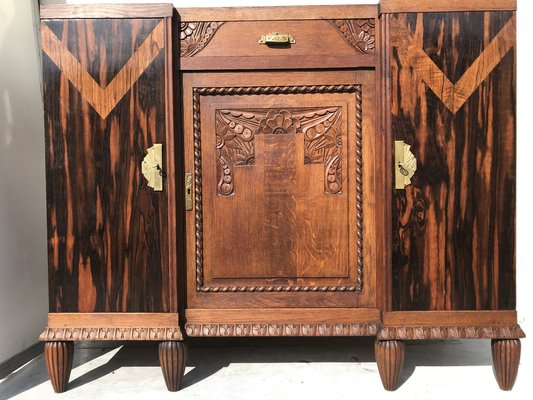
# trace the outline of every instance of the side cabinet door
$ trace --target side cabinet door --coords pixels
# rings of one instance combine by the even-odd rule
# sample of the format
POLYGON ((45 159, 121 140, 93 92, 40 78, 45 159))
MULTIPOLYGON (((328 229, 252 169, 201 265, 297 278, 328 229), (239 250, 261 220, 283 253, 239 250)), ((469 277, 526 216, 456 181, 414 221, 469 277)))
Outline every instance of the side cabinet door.
MULTIPOLYGON (((393 191, 392 310, 499 310, 514 309, 515 303, 515 14, 511 12, 465 12, 460 13, 390 14, 390 24, 392 92, 392 133, 395 140, 405 142, 416 159, 417 169, 408 186, 393 191)), ((404 173, 415 165, 404 149, 404 173)), ((402 167, 396 159, 395 168, 402 167)))
POLYGON ((171 311, 173 298, 169 276, 168 230, 167 219, 169 197, 174 190, 171 179, 162 180, 162 191, 153 191, 141 170, 159 180, 158 172, 173 172, 172 159, 164 159, 170 152, 171 117, 168 112, 170 93, 168 44, 169 24, 166 18, 140 19, 44 19, 41 25, 46 144, 46 161, 50 294, 50 312, 146 312, 171 311), (163 158, 159 163, 151 154, 142 165, 149 148, 157 143, 162 145, 163 158))

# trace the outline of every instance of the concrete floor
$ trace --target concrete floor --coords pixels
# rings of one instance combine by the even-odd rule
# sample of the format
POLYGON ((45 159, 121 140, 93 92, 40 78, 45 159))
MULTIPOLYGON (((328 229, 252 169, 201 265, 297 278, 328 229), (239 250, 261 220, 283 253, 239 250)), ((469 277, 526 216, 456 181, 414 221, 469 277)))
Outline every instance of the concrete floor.
POLYGON ((514 390, 510 392, 500 392, 492 373, 489 340, 475 340, 436 342, 408 342, 406 350, 406 358, 399 390, 392 393, 386 392, 382 387, 373 355, 373 338, 273 338, 272 339, 194 340, 190 346, 186 372, 180 393, 167 393, 158 363, 156 346, 143 344, 91 343, 77 344, 68 393, 55 395, 48 380, 42 354, 38 357, 0 381, 0 399, 183 399, 306 399, 353 399, 360 398, 428 399, 531 399, 533 373, 528 365, 522 364, 514 390))

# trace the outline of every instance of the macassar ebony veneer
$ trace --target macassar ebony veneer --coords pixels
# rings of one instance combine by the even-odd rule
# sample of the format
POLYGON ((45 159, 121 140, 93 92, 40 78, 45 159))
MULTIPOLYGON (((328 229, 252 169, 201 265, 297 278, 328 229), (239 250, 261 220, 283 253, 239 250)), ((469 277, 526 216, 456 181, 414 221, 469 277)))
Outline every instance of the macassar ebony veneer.
POLYGON ((44 334, 46 364, 56 393, 66 390, 72 364, 74 340, 138 340, 159 342, 159 358, 168 390, 178 391, 186 365, 186 337, 269 336, 375 336, 376 361, 385 390, 396 390, 404 361, 405 340, 491 338, 495 374, 500 388, 510 391, 516 377, 523 334, 516 317, 515 240, 516 145, 515 96, 515 4, 514 0, 458 2, 383 0, 380 5, 240 8, 175 9, 170 5, 42 5, 41 10, 46 156, 49 288, 50 312, 44 334))

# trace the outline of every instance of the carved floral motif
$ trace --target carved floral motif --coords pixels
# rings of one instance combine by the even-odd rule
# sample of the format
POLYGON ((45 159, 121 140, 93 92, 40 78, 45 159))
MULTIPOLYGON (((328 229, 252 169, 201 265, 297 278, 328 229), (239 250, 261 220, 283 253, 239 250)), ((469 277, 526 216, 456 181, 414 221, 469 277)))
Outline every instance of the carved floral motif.
POLYGON ((327 108, 300 108, 245 110, 217 110, 215 118, 216 122, 216 129, 218 194, 226 196, 234 193, 233 167, 238 166, 255 164, 255 135, 262 134, 304 134, 304 164, 324 164, 325 168, 324 185, 326 194, 337 194, 341 192, 342 184, 341 166, 342 144, 341 119, 341 107, 329 107, 327 108))
POLYGON ((363 54, 373 54, 375 51, 375 19, 370 18, 368 19, 335 20, 329 21, 333 26, 337 28, 347 42, 358 51, 363 54))
POLYGON ((270 110, 265 117, 260 120, 259 125, 258 134, 295 134, 300 126, 300 119, 293 117, 289 111, 285 110, 278 111, 274 110, 270 110))
POLYGON ((198 53, 205 48, 223 22, 182 22, 180 25, 180 53, 181 57, 191 57, 198 53))

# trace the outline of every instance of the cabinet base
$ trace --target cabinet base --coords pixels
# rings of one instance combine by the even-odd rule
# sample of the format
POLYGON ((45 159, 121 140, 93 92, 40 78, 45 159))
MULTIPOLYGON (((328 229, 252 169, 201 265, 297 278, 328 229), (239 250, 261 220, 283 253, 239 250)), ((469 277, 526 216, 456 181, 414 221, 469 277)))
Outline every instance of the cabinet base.
MULTIPOLYGON (((397 390, 404 358, 405 348, 404 340, 459 339, 492 339, 492 351, 494 370, 497 382, 502 390, 511 390, 516 379, 520 356, 520 339, 526 336, 516 321, 516 313, 512 311, 398 312, 382 313, 372 308, 343 308, 273 309, 264 308, 260 309, 186 309, 185 331, 189 337, 280 337, 375 336, 375 356, 382 382, 386 390, 397 390)), ((159 341, 159 358, 165 382, 169 391, 179 390, 186 364, 187 353, 178 313, 159 314, 141 313, 50 313, 48 320, 48 325, 39 338, 45 342, 45 361, 55 392, 66 391, 72 365, 73 341, 95 340, 140 341, 159 341)))

